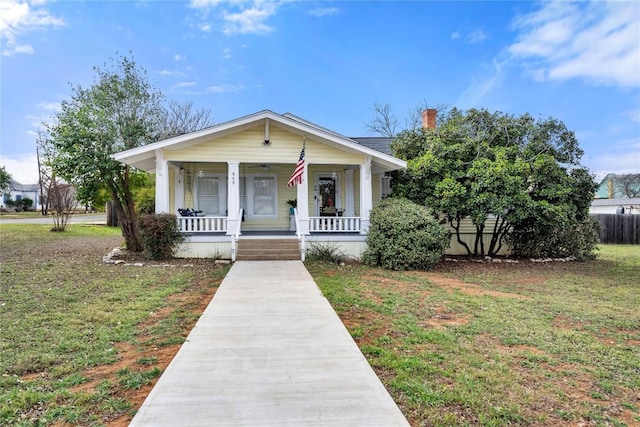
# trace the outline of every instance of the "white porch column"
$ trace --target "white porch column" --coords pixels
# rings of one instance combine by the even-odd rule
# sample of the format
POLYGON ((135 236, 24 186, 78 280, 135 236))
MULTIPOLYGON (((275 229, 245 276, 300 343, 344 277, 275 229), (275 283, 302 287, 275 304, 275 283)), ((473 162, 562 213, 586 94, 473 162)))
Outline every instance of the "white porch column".
POLYGON ((310 234, 309 229, 309 199, 308 195, 309 191, 308 165, 305 161, 302 178, 302 184, 298 184, 296 187, 297 193, 297 206, 298 220, 300 227, 299 233, 307 235, 310 234))
POLYGON ((156 213, 169 213, 169 179, 168 162, 163 158, 163 150, 159 149, 155 150, 156 164, 156 168, 155 175, 156 173, 155 208, 156 213))
POLYGON ((355 216, 355 202, 354 179, 354 169, 345 169, 345 188, 346 192, 345 203, 345 216, 350 217, 355 216))
POLYGON ((367 234, 369 227, 369 222, 370 212, 373 206, 371 163, 372 159, 370 155, 365 155, 365 163, 360 165, 360 206, 361 228, 361 234, 367 234))
POLYGON ((240 190, 239 167, 239 162, 235 161, 233 162, 228 162, 228 183, 227 206, 227 235, 233 235, 237 228, 239 221, 241 221, 241 217, 239 217, 240 201, 240 190))

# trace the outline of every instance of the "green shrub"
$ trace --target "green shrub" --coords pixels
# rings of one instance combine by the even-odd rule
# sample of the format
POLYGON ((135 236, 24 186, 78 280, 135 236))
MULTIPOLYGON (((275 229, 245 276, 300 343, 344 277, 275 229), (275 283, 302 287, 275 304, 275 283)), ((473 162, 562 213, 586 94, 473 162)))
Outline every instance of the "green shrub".
POLYGON ((525 230, 516 230, 507 236, 506 241, 511 247, 512 253, 515 257, 538 258, 561 258, 572 257, 580 261, 584 261, 594 259, 599 239, 598 233, 600 225, 598 220, 592 217, 587 217, 582 220, 575 220, 571 223, 558 225, 554 227, 532 227, 525 230))
POLYGON ((135 201, 136 213, 139 215, 147 214, 151 214, 155 213, 155 187, 144 187, 136 190, 135 193, 135 201))
POLYGON ((367 239, 368 248, 364 252, 362 260, 365 264, 372 266, 380 266, 387 269, 396 270, 429 269, 439 262, 450 242, 449 232, 439 225, 426 208, 405 199, 397 199, 391 198, 385 200, 371 211, 370 220, 370 227, 367 239))
POLYGON ((152 214, 148 215, 142 215, 139 220, 143 250, 147 257, 154 260, 167 259, 172 257, 180 243, 184 240, 184 236, 179 230, 176 215, 170 214, 152 214))
POLYGON ((345 260, 345 256, 343 252, 337 247, 335 243, 317 243, 313 242, 307 250, 306 259, 310 261, 317 261, 321 262, 339 264, 345 260))

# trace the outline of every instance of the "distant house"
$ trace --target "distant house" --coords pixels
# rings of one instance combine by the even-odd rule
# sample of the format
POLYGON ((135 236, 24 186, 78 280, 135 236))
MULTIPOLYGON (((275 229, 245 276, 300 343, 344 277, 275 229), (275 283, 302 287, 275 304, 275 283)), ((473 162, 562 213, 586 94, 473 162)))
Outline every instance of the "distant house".
POLYGON ((596 191, 595 195, 595 199, 612 199, 625 198, 619 191, 616 191, 614 183, 617 174, 610 173, 605 176, 601 181, 596 191))
POLYGON ((18 202, 25 198, 30 198, 33 202, 32 208, 36 209, 40 205, 39 190, 38 184, 22 184, 14 180, 10 180, 10 187, 9 191, 5 193, 0 191, 0 208, 7 208, 7 201, 11 200, 17 202, 18 202))
POLYGON ((640 214, 640 198, 630 198, 618 190, 615 185, 616 174, 608 174, 601 181, 596 191, 594 200, 592 201, 589 212, 592 214, 640 214))
POLYGON ((640 214, 640 198, 618 198, 616 199, 596 199, 592 201, 589 211, 590 214, 640 214))

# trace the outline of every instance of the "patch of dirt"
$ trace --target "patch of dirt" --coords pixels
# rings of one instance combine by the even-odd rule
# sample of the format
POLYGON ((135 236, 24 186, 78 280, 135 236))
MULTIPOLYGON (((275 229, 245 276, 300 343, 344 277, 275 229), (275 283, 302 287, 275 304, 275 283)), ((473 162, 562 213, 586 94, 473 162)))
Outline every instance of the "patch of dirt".
POLYGON ((480 285, 464 282, 458 279, 447 277, 439 273, 427 272, 415 272, 413 274, 419 277, 425 277, 433 283, 441 287, 445 288, 450 292, 459 291, 467 295, 478 296, 491 296, 503 298, 530 299, 523 295, 512 293, 498 291, 485 289, 480 285))
POLYGON ((441 306, 436 306, 435 308, 436 314, 430 318, 423 322, 422 326, 425 327, 439 328, 443 328, 451 326, 460 326, 465 325, 469 322, 468 318, 463 317, 459 317, 452 315, 450 310, 445 307, 441 306))

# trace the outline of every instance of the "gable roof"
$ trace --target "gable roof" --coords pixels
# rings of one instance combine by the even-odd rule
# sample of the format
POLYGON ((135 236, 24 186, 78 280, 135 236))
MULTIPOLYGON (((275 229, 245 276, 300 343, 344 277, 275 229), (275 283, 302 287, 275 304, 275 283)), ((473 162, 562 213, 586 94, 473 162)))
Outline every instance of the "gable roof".
POLYGON ((22 184, 12 179, 9 181, 10 185, 10 191, 23 192, 38 192, 39 188, 38 184, 22 184))
POLYGON ((120 152, 113 155, 114 159, 129 165, 148 171, 155 171, 155 151, 167 148, 178 149, 187 147, 234 133, 253 127, 268 120, 291 132, 306 136, 326 144, 346 151, 357 152, 372 156, 372 164, 382 171, 396 170, 406 167, 406 162, 369 146, 301 118, 290 113, 278 114, 267 109, 259 112, 218 124, 202 130, 181 135, 136 148, 120 152))
POLYGON ((391 143, 393 139, 388 137, 352 137, 350 138, 362 145, 388 155, 393 155, 391 149, 391 143))

